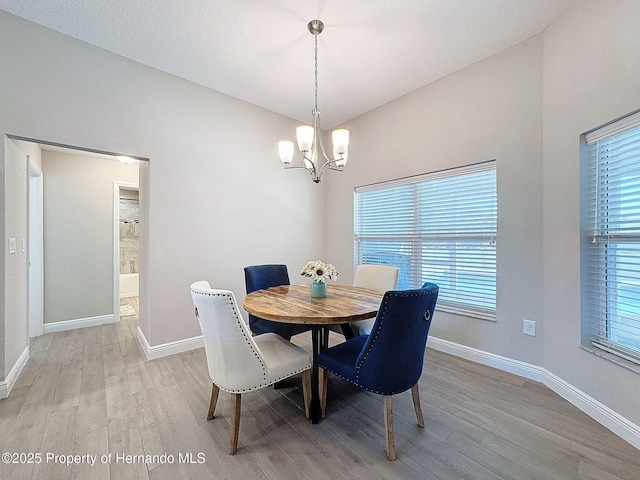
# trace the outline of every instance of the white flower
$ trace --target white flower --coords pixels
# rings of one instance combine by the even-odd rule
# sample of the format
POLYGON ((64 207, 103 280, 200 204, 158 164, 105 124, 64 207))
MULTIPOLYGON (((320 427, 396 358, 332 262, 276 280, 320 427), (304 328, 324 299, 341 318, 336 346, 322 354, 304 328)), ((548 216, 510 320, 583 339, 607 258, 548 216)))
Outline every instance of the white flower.
POLYGON ((328 280, 333 280, 337 277, 338 273, 333 265, 317 260, 308 262, 302 269, 300 273, 303 276, 311 278, 317 282, 325 282, 328 280))

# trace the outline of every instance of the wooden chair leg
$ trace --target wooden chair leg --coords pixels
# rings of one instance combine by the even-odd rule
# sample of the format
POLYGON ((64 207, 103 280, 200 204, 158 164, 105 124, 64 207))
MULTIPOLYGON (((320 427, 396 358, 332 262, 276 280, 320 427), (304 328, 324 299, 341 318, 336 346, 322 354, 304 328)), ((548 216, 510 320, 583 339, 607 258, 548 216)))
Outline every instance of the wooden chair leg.
POLYGON ((311 390, 311 369, 305 370, 302 374, 303 398, 306 418, 309 419, 310 417, 311 390))
POLYGON ((219 393, 219 388, 216 384, 212 384, 212 391, 209 409, 207 417, 207 421, 213 419, 219 393))
POLYGON ((384 411, 384 418, 386 438, 386 448, 388 459, 392 461, 396 460, 396 456, 394 436, 393 420, 392 401, 392 395, 383 395, 384 411))
POLYGON ((235 455, 237 448, 238 441, 239 435, 240 419, 241 407, 241 394, 232 394, 231 398, 232 414, 231 428, 230 432, 229 453, 231 455, 235 455))
POLYGON ((419 427, 424 428, 424 420, 421 408, 419 394, 418 383, 411 388, 412 397, 418 425, 419 427))
POLYGON ((327 386, 328 382, 328 376, 327 371, 323 368, 319 368, 318 373, 318 391, 320 400, 321 414, 321 418, 325 418, 326 414, 327 386))

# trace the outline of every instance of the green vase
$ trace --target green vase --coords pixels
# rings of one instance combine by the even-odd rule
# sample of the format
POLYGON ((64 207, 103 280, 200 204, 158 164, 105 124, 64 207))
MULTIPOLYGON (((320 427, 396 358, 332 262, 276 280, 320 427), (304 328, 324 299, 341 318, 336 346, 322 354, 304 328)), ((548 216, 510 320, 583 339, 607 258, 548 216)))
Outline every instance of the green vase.
POLYGON ((310 288, 311 297, 314 298, 325 298, 327 293, 327 287, 325 282, 321 282, 315 281, 311 283, 310 288))

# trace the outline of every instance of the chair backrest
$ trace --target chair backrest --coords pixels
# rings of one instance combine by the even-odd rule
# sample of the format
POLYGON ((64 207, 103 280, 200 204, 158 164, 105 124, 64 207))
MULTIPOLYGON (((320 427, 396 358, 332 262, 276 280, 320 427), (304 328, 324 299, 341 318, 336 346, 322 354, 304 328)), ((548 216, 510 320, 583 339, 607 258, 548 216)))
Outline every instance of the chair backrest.
POLYGON ((356 271, 354 277, 353 286, 357 286, 371 289, 383 292, 396 289, 398 281, 399 271, 398 267, 387 265, 361 264, 356 267, 356 271))
POLYGON ((253 339, 251 334, 240 313, 233 292, 225 290, 212 289, 207 281, 197 281, 190 286, 191 294, 202 332, 210 377, 217 386, 224 391, 238 393, 264 383, 267 377, 266 366, 263 355, 253 339))
POLYGON ((372 330, 356 362, 356 375, 360 386, 366 390, 385 395, 391 395, 408 390, 417 383, 422 371, 427 338, 435 308, 438 294, 438 285, 426 282, 421 289, 387 291, 384 296, 372 330))
MULTIPOLYGON (((286 265, 278 264, 268 264, 264 265, 249 266, 244 268, 245 276, 246 294, 250 293, 256 290, 265 289, 271 287, 290 284, 287 267, 286 265)), ((250 314, 249 315, 249 324, 252 329, 254 323, 260 319, 250 314)))

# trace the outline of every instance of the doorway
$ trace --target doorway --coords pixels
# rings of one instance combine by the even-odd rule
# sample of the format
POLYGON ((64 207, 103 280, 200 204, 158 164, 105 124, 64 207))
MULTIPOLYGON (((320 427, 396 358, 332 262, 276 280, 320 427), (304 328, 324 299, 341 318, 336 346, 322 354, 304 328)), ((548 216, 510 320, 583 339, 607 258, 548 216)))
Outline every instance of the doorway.
MULTIPOLYGON (((97 191, 96 182, 108 181, 107 177, 120 168, 115 166, 134 161, 135 165, 124 165, 136 172, 134 178, 127 174, 123 186, 140 194, 139 180, 144 179, 144 189, 148 185, 146 159, 138 157, 127 162, 118 159, 117 154, 57 144, 19 137, 9 137, 14 141, 23 143, 23 151, 33 154, 31 159, 27 156, 28 176, 25 180, 28 186, 26 216, 25 220, 28 224, 27 239, 23 251, 28 247, 25 277, 27 282, 24 328, 29 338, 44 334, 119 321, 119 283, 117 289, 113 287, 114 281, 108 282, 108 297, 107 307, 95 313, 71 312, 67 317, 51 314, 51 302, 52 288, 63 288, 70 291, 90 283, 77 281, 79 267, 97 271, 96 262, 102 258, 108 259, 107 277, 110 281, 114 260, 110 253, 105 257, 91 257, 78 263, 74 257, 61 262, 67 270, 73 271, 74 275, 66 279, 59 275, 48 279, 47 258, 59 258, 56 251, 47 253, 47 244, 62 243, 61 235, 48 231, 53 224, 61 225, 59 221, 71 220, 72 227, 76 228, 88 217, 95 217, 98 212, 106 218, 109 232, 106 241, 111 245, 113 225, 112 207, 113 183, 108 184, 109 193, 107 208, 92 208, 89 215, 75 215, 60 219, 68 209, 67 205, 57 208, 59 212, 52 216, 48 203, 52 198, 47 193, 52 183, 70 174, 69 181, 73 188, 61 189, 64 197, 76 197, 79 191, 97 191), (62 169, 53 170, 50 163, 51 155, 58 155, 58 162, 61 154, 70 158, 77 158, 75 165, 66 170, 62 169), (54 171, 55 175, 47 175, 48 170, 54 171), (105 170, 93 171, 94 167, 105 170), (84 172, 79 175, 78 168, 84 172)), ((98 303, 96 293, 99 289, 74 294, 71 302, 54 292, 57 304, 74 305, 83 302, 89 305, 98 303)), ((76 247, 76 239, 94 234, 94 229, 86 229, 71 237, 76 247)), ((146 214, 146 207, 138 210, 137 226, 146 214)), ((139 266, 136 261, 136 276, 144 275, 139 266)), ((71 207, 88 203, 77 199, 71 207)), ((136 304, 136 319, 140 318, 136 304)), ((114 250, 113 246, 109 246, 110 251, 114 250)))
POLYGON ((140 224, 139 185, 116 182, 114 186, 114 291, 119 301, 117 310, 119 318, 125 317, 129 320, 137 320, 139 305, 139 247, 140 224))

